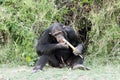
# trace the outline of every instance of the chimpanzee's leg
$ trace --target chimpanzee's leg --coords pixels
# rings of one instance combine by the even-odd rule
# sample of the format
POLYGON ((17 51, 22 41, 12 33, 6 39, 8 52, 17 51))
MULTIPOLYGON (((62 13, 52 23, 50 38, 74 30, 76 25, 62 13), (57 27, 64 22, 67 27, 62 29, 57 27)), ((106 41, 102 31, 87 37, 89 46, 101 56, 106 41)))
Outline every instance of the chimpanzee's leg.
POLYGON ((59 63, 57 59, 56 59, 54 55, 44 55, 40 56, 40 57, 37 62, 36 65, 33 70, 35 71, 33 72, 37 72, 38 70, 42 70, 46 63, 49 62, 50 65, 54 67, 59 67, 59 63))
POLYGON ((79 57, 81 56, 77 56, 73 55, 72 57, 72 61, 73 60, 71 64, 73 69, 79 69, 77 68, 82 69, 86 68, 83 66, 84 58, 84 44, 79 44, 76 48, 78 49, 81 54, 83 58, 79 57))
POLYGON ((33 70, 37 71, 38 70, 40 69, 41 71, 45 65, 48 61, 48 59, 47 55, 43 55, 41 56, 40 56, 36 64, 36 65, 33 70))
POLYGON ((74 58, 72 62, 72 65, 71 65, 73 69, 84 69, 83 62, 84 62, 84 58, 83 60, 82 58, 78 56, 74 56, 74 58))
POLYGON ((55 55, 50 55, 48 56, 49 64, 50 66, 55 67, 59 67, 59 62, 56 58, 55 55))

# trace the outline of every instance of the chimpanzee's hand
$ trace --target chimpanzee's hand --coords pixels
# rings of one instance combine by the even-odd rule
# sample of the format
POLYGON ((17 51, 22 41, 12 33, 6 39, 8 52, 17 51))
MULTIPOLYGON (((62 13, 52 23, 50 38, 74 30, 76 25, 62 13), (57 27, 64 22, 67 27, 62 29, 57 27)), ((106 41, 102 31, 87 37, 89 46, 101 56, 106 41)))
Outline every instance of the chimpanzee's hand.
POLYGON ((84 50, 83 45, 84 44, 80 44, 74 48, 76 49, 72 51, 74 52, 73 53, 76 55, 81 55, 83 52, 83 48, 84 50))
POLYGON ((64 41, 63 43, 59 43, 56 45, 60 48, 69 48, 69 47, 64 41))
POLYGON ((73 53, 76 55, 80 55, 81 53, 76 47, 74 51, 73 49, 73 53))

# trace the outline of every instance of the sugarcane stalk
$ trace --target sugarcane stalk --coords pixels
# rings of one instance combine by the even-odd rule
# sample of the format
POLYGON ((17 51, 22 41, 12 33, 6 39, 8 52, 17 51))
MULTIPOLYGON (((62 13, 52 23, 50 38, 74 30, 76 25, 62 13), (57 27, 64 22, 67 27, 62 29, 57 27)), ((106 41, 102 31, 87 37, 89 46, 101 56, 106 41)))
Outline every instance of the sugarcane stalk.
MULTIPOLYGON (((78 50, 70 43, 65 39, 62 40, 68 45, 68 46, 72 48, 73 52, 74 51, 78 50)), ((80 54, 78 55, 82 58, 84 57, 80 54)))

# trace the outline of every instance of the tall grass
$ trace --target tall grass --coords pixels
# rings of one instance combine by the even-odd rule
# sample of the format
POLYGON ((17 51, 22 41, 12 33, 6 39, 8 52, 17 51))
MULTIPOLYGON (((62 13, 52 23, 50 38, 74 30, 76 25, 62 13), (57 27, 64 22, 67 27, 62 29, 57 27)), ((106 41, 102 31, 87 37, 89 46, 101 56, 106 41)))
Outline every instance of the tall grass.
POLYGON ((105 64, 108 63, 108 64, 112 62, 116 62, 120 63, 120 58, 119 60, 120 54, 120 29, 119 25, 118 25, 116 20, 118 15, 120 12, 120 1, 115 1, 114 3, 111 1, 107 2, 106 1, 98 12, 92 11, 91 14, 90 18, 91 18, 93 24, 92 29, 92 30, 89 35, 90 35, 90 42, 88 48, 88 53, 91 53, 88 57, 87 59, 90 59, 91 62, 98 62, 98 64, 105 63, 105 64))

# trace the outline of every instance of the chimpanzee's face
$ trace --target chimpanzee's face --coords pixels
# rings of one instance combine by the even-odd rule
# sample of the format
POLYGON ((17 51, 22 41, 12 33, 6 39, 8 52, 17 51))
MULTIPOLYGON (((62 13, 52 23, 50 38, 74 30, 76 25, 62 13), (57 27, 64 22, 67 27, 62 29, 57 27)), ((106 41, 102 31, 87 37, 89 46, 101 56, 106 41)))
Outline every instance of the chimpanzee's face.
POLYGON ((64 34, 62 32, 54 36, 56 38, 57 42, 61 43, 65 42, 63 41, 64 37, 64 34))
POLYGON ((60 24, 58 25, 57 25, 53 27, 50 34, 54 37, 56 38, 57 42, 61 43, 65 41, 62 40, 65 38, 64 28, 65 26, 60 24))

